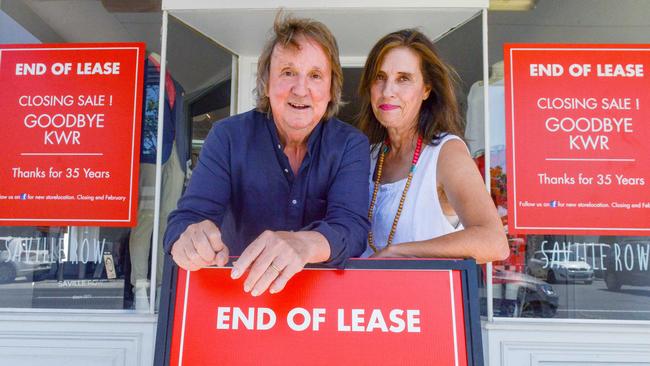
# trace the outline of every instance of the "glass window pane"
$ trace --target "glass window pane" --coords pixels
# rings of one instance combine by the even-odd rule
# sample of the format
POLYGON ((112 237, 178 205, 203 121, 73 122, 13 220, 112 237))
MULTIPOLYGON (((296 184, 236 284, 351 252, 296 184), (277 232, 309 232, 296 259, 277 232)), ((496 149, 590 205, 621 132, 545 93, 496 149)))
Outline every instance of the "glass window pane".
POLYGON ((197 152, 213 122, 227 116, 230 111, 232 55, 211 41, 171 16, 169 21, 166 87, 164 91, 163 146, 158 146, 159 83, 160 77, 160 32, 163 14, 157 7, 139 8, 137 3, 117 6, 99 1, 89 1, 82 6, 65 9, 55 4, 17 1, 0 2, 0 43, 145 42, 147 50, 144 81, 141 150, 139 170, 137 224, 134 228, 49 226, 35 227, 17 226, 0 228, 0 308, 124 309, 149 310, 150 281, 155 273, 157 286, 162 280, 162 239, 169 213, 174 209, 191 169, 192 153, 197 152), (152 256, 155 201, 156 157, 162 155, 159 243, 157 252, 152 256), (82 31, 90 25, 93 32, 82 31))
MULTIPOLYGON (((162 171, 159 237, 159 248, 156 269, 156 284, 159 290, 162 281, 163 259, 163 238, 169 215, 176 207, 186 182, 191 175, 203 143, 214 123, 229 116, 231 111, 232 71, 233 55, 211 40, 207 38, 174 17, 169 17, 167 54, 170 76, 167 80, 173 80, 176 91, 175 108, 172 116, 174 139, 169 157, 163 160, 162 171)), ((136 282, 145 272, 141 272, 137 277, 131 276, 136 282)), ((139 225, 135 230, 139 232, 139 225)))
POLYGON ((128 243, 128 229, 116 228, 82 227, 1 227, 0 235, 0 307, 23 308, 49 308, 120 309, 128 307, 129 298, 127 288, 129 283, 125 280, 130 270, 128 243))
MULTIPOLYGON (((55 226, 16 226, 0 228, 0 307, 7 308, 116 309, 128 309, 133 307, 134 298, 130 278, 132 267, 129 245, 130 228, 55 226)), ((149 29, 159 32, 161 21, 161 12, 143 13, 119 19, 111 15, 111 9, 105 8, 100 1, 89 2, 81 7, 63 8, 56 4, 36 3, 16 0, 0 3, 0 43, 9 44, 30 43, 107 42, 140 40, 136 36, 132 39, 120 38, 120 32, 133 31, 133 23, 141 27, 139 34, 149 34, 149 29), (85 32, 83 26, 94 26, 93 32, 85 32)), ((145 259, 145 278, 148 274, 148 254, 145 259)), ((149 44, 152 51, 160 45, 149 44)))
MULTIPOLYGON (((495 316, 588 319, 650 320, 650 272, 648 268, 650 237, 555 235, 510 235, 511 256, 506 261, 494 264, 494 304, 495 316)), ((538 2, 534 9, 522 12, 490 12, 488 28, 491 76, 495 81, 490 83, 490 110, 505 114, 505 99, 492 96, 492 90, 500 85, 496 80, 503 78, 503 47, 505 43, 629 44, 644 42, 640 33, 627 31, 625 26, 611 28, 611 24, 629 25, 638 21, 632 14, 644 14, 643 6, 628 0, 611 5, 603 3, 591 10, 608 12, 607 26, 601 18, 590 16, 577 3, 575 7, 566 2, 559 6, 559 2, 538 2)), ((511 172, 505 170, 505 160, 494 154, 499 135, 491 128, 490 135, 492 143, 490 164, 492 195, 506 225, 508 220, 506 189, 506 181, 511 172)), ((557 91, 547 97, 568 97, 558 82, 557 91)), ((504 129, 505 118, 498 119, 491 113, 492 128, 496 122, 504 129)), ((543 141, 526 141, 531 146, 542 146, 543 141)), ((612 52, 607 57, 616 63, 617 54, 612 52)), ((557 110, 558 116, 568 115, 566 110, 557 110)), ((612 140, 622 137, 612 135, 612 140)), ((622 185, 620 189, 631 189, 622 185)))

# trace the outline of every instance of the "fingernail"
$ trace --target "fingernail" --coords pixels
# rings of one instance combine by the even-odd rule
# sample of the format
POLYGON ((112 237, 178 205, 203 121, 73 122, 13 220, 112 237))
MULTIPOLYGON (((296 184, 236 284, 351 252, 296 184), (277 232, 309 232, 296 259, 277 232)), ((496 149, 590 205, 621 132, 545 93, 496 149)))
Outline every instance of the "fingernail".
POLYGON ((251 295, 255 297, 258 296, 260 294, 259 291, 260 290, 255 290, 250 294, 253 294, 251 295))
POLYGON ((251 289, 249 285, 245 285, 244 287, 244 291, 247 293, 250 292, 251 289))
POLYGON ((234 267, 233 268, 231 272, 231 277, 232 279, 236 279, 240 277, 240 273, 238 269, 234 267))
POLYGON ((278 292, 277 291, 275 288, 271 288, 269 291, 270 294, 274 294, 278 292))

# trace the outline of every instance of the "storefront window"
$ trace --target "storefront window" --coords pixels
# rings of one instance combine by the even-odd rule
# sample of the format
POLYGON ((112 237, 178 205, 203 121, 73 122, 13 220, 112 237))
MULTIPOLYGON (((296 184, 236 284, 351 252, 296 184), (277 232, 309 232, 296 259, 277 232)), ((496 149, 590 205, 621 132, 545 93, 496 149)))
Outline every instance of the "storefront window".
POLYGON ((18 308, 107 309, 127 309, 134 307, 134 299, 128 279, 132 268, 128 247, 129 229, 89 227, 2 227, 0 231, 0 290, 3 294, 0 298, 0 307, 18 308))
MULTIPOLYGON (((0 226, 0 308, 148 309, 152 274, 156 273, 156 285, 162 279, 162 239, 166 220, 182 191, 207 133, 213 124, 231 113, 232 55, 176 18, 170 16, 168 41, 167 68, 169 76, 165 92, 171 124, 166 125, 167 146, 157 150, 158 81, 145 81, 143 116, 143 135, 141 150, 148 160, 141 157, 137 225, 132 228, 61 226, 0 226), (156 156, 163 153, 159 241, 155 261, 151 253, 155 196, 156 156)), ((510 258, 492 266, 492 291, 494 315, 500 317, 523 317, 650 320, 650 236, 513 235, 509 234, 510 258)), ((644 36, 628 30, 613 30, 588 14, 547 0, 526 12, 491 12, 489 18, 489 55, 490 144, 484 142, 481 34, 481 18, 475 18, 436 40, 440 53, 456 70, 460 78, 458 97, 466 122, 464 138, 478 167, 490 174, 490 192, 505 228, 509 223, 507 184, 511 174, 506 165, 505 98, 503 47, 504 43, 643 43, 644 36), (549 19, 562 19, 566 32, 556 32, 549 19)), ((159 9, 137 9, 126 6, 106 6, 99 0, 65 11, 49 2, 0 1, 0 43, 146 42, 147 56, 155 72, 157 56, 160 52, 159 35, 161 14, 159 9), (96 32, 78 31, 82 12, 106 28, 96 32)), ((345 68, 344 99, 350 102, 341 112, 341 119, 354 122, 356 86, 360 68, 345 68)), ((613 14, 642 13, 631 8, 632 1, 620 5, 630 9, 613 14)), ((482 286, 486 285, 487 273, 483 272, 482 286)))
MULTIPOLYGON (((597 319, 650 320, 650 237, 626 236, 555 235, 509 235, 511 254, 506 261, 493 264, 493 280, 494 315, 500 317, 516 317, 597 319)), ((491 12, 489 20, 489 47, 491 71, 490 89, 491 157, 489 164, 492 196, 506 226, 512 226, 513 213, 507 211, 507 185, 512 179, 512 172, 506 170, 505 159, 501 159, 499 142, 505 137, 505 108, 503 74, 504 43, 593 44, 621 44, 646 42, 638 34, 621 29, 615 30, 603 23, 603 19, 586 13, 579 7, 570 7, 559 1, 538 2, 534 9, 522 12, 491 12), (562 24, 564 31, 558 33, 555 23, 562 24)), ((627 15, 645 12, 641 5, 623 1, 617 10, 612 12, 608 24, 628 24, 633 20, 627 15)), ((558 116, 588 113, 577 107, 572 111, 560 107, 555 111, 558 116)), ((543 96, 563 98, 571 96, 558 84, 553 93, 543 96)), ((544 145, 545 141, 526 141, 531 148, 544 145)), ((616 50, 608 53, 608 61, 617 62, 616 50)), ((614 97, 614 95, 592 95, 586 90, 587 96, 602 97, 614 97)), ((549 201, 548 206, 557 205, 559 201, 549 201)), ((612 111, 603 111, 602 116, 609 116, 612 111)), ((637 197, 640 203, 648 199, 637 197)), ((603 189, 594 184, 593 190, 603 189)), ((621 186, 622 190, 633 188, 621 186)), ((613 140, 621 137, 612 135, 613 140)))
MULTIPOLYGON (((0 308, 77 309, 125 309, 149 312, 152 282, 159 288, 162 280, 163 262, 162 241, 169 213, 175 208, 191 170, 192 152, 197 153, 200 146, 192 142, 202 141, 214 121, 230 114, 232 55, 174 18, 169 18, 166 86, 164 92, 163 145, 158 147, 159 102, 161 65, 160 32, 162 13, 154 5, 143 9, 135 5, 89 1, 62 12, 61 7, 39 2, 0 2, 0 43, 9 44, 31 43, 124 42, 145 42, 143 97, 141 125, 140 156, 135 156, 133 163, 139 165, 137 208, 137 222, 134 227, 24 226, 0 226, 0 308), (162 155, 160 200, 157 251, 152 244, 156 209, 156 179, 158 155, 162 155), (98 28, 96 32, 81 32, 76 28, 89 26, 94 21, 98 28), (78 13, 84 13, 83 23, 78 13)), ((50 106, 47 113, 60 113, 59 107, 50 106)))
POLYGON ((650 239, 646 237, 564 236, 529 235, 511 242, 512 256, 506 263, 495 264, 494 287, 495 315, 509 317, 525 317, 603 319, 650 320, 650 273, 648 269, 650 254, 650 239), (515 265, 517 261, 524 264, 515 265))

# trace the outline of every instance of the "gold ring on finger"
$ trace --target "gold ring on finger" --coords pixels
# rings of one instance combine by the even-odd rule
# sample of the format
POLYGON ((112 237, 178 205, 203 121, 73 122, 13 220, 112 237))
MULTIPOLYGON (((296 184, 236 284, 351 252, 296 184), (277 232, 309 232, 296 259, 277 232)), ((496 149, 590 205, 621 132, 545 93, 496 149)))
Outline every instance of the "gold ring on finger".
POLYGON ((277 272, 278 274, 283 270, 279 268, 275 263, 271 263, 270 268, 271 268, 277 272))

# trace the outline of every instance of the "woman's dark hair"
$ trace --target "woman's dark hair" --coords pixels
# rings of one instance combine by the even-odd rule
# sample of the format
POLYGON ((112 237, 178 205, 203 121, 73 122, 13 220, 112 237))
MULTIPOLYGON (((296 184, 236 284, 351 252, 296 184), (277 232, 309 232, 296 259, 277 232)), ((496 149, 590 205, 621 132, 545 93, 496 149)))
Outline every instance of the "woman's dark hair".
POLYGON ((405 47, 415 52, 420 57, 420 68, 426 85, 431 88, 429 96, 422 104, 419 114, 418 132, 426 143, 437 144, 437 140, 447 134, 453 134, 463 138, 462 123, 455 93, 457 74, 440 59, 432 42, 420 31, 413 29, 404 29, 386 35, 375 44, 367 58, 361 78, 358 91, 361 101, 361 108, 358 120, 358 126, 368 137, 372 145, 384 141, 387 137, 387 130, 379 122, 373 113, 370 95, 371 86, 375 80, 385 56, 390 50, 400 47, 405 47))

